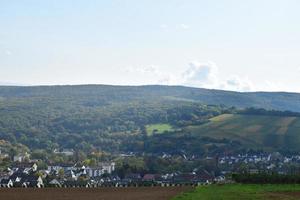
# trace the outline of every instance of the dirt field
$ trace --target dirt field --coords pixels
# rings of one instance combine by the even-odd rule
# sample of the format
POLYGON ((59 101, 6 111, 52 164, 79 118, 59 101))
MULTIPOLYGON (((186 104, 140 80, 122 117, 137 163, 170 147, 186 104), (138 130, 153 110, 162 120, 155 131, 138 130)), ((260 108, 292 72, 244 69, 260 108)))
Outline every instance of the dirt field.
POLYGON ((167 200, 173 197, 182 192, 187 191, 191 189, 190 187, 141 187, 137 188, 46 188, 42 189, 28 188, 14 188, 8 189, 4 188, 0 188, 0 199, 11 200, 167 200))

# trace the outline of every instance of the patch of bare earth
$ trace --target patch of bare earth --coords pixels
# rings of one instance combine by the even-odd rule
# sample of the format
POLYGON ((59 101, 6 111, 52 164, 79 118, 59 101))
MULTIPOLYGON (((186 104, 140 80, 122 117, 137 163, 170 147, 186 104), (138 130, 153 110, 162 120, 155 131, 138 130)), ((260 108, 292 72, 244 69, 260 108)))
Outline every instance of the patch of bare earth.
POLYGON ((278 123, 277 125, 281 127, 277 130, 277 134, 281 135, 286 134, 286 133, 288 130, 290 124, 298 118, 295 117, 288 117, 281 119, 278 123))
POLYGON ((248 132, 255 133, 259 131, 262 127, 261 125, 251 125, 253 126, 249 126, 244 129, 244 130, 248 132))
POLYGON ((0 199, 7 200, 71 200, 168 200, 173 197, 183 192, 187 191, 191 189, 191 187, 140 187, 136 188, 132 187, 128 188, 115 188, 110 188, 45 188, 41 189, 29 188, 0 188, 0 199))

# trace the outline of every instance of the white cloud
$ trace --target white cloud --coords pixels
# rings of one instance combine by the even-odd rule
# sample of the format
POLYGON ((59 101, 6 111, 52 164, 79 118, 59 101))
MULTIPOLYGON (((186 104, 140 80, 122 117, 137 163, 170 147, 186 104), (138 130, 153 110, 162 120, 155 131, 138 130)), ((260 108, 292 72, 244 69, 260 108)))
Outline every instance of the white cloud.
POLYGON ((183 81, 182 82, 183 85, 191 86, 195 87, 199 87, 215 89, 220 89, 236 91, 240 91, 244 92, 249 91, 253 91, 255 87, 254 86, 252 82, 246 77, 242 78, 236 75, 229 77, 231 78, 225 79, 221 79, 219 75, 219 69, 216 64, 212 62, 202 63, 195 61, 194 61, 189 64, 189 68, 184 72, 183 72, 181 76, 183 81))
POLYGON ((178 28, 182 29, 186 29, 185 30, 190 28, 190 26, 186 24, 180 24, 179 23, 178 28))
POLYGON ((200 87, 215 88, 218 84, 218 69, 216 65, 213 62, 201 63, 197 61, 193 61, 189 63, 189 66, 187 70, 182 73, 181 77, 183 81, 182 81, 184 85, 200 87))
POLYGON ((221 89, 237 91, 241 91, 246 92, 253 91, 255 87, 254 86, 252 82, 247 78, 240 78, 240 77, 236 75, 226 80, 224 81, 226 82, 221 83, 220 88, 221 89))
POLYGON ((134 67, 127 68, 126 72, 133 73, 140 77, 151 78, 151 84, 172 85, 183 85, 193 87, 228 90, 246 92, 255 90, 254 84, 246 77, 240 77, 236 75, 232 76, 228 79, 224 79, 220 78, 219 73, 219 69, 215 63, 210 61, 209 62, 205 62, 191 61, 186 70, 179 74, 166 73, 161 71, 159 66, 151 65, 150 66, 134 67))
POLYGON ((147 74, 149 73, 152 74, 150 73, 155 74, 160 73, 157 69, 157 67, 153 65, 149 65, 151 66, 147 66, 133 67, 129 67, 125 68, 125 70, 126 72, 131 73, 138 72, 136 73, 147 74))

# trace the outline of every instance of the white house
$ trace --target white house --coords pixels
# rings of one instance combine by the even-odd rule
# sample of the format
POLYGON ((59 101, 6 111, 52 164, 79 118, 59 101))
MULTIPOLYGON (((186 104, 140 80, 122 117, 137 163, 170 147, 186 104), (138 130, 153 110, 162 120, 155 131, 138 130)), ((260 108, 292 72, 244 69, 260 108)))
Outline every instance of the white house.
POLYGON ((16 162, 23 162, 27 159, 29 159, 30 155, 30 153, 29 155, 26 151, 25 154, 22 154, 16 155, 13 157, 13 161, 16 162))
POLYGON ((10 179, 2 179, 0 182, 0 186, 3 187, 9 188, 13 187, 13 181, 10 179))
POLYGON ((104 163, 99 163, 98 167, 92 167, 94 168, 89 167, 85 168, 86 173, 91 177, 97 177, 102 175, 106 173, 111 174, 115 169, 115 163, 113 162, 102 162, 104 163))

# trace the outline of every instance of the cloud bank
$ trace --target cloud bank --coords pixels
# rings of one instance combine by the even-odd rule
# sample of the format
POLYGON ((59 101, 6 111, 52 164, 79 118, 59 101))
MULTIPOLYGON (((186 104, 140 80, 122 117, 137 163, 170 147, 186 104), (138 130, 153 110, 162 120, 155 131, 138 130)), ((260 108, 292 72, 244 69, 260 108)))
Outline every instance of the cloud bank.
POLYGON ((191 86, 211 88, 217 87, 219 82, 218 77, 218 69, 216 65, 213 62, 201 63, 197 61, 193 61, 189 63, 189 66, 181 75, 182 84, 187 86, 191 86))
MULTIPOLYGON (((141 76, 146 76, 152 78, 150 84, 171 85, 182 85, 192 87, 215 89, 228 90, 233 91, 246 92, 257 91, 257 88, 253 82, 247 77, 242 77, 234 74, 229 77, 224 78, 220 76, 218 67, 215 63, 210 61, 206 62, 192 61, 186 67, 180 74, 165 73, 161 71, 159 66, 154 65, 135 68, 131 68, 127 69, 127 72, 138 74, 141 76)), ((277 91, 284 87, 283 86, 267 81, 266 81, 263 88, 260 88, 266 91, 277 91)))

